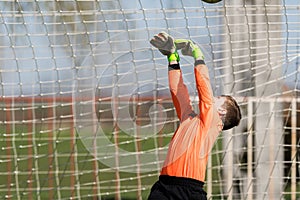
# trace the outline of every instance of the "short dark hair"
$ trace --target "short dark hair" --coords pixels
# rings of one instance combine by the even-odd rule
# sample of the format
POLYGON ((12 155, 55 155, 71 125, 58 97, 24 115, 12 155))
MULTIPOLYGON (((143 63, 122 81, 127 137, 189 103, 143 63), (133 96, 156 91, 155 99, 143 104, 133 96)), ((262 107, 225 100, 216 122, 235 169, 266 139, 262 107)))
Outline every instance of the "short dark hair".
POLYGON ((236 101, 232 96, 227 95, 223 95, 221 96, 226 98, 226 99, 223 105, 223 108, 227 111, 223 119, 222 118, 223 124, 223 130, 227 130, 239 125, 241 118, 241 111, 239 106, 236 101))

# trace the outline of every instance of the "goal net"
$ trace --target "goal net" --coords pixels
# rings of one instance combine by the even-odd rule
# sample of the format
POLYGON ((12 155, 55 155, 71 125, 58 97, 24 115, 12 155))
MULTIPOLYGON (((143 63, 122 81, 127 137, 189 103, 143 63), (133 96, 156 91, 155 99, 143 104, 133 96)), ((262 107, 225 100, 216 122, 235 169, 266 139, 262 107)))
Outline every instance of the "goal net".
MULTIPOLYGON (((229 94, 238 99, 244 117, 238 127, 220 134, 209 156, 205 185, 208 199, 300 199, 299 166, 300 100, 299 96, 300 80, 300 5, 298 0, 233 0, 210 4, 199 1, 144 0, 54 1, 0 1, 0 119, 0 199, 146 199, 159 174, 171 138, 179 123, 169 94, 166 58, 149 44, 150 38, 163 30, 176 38, 193 39, 204 52, 214 95, 229 94)), ((193 71, 193 59, 180 57, 184 81, 188 88, 193 106, 196 110, 198 100, 193 71)))

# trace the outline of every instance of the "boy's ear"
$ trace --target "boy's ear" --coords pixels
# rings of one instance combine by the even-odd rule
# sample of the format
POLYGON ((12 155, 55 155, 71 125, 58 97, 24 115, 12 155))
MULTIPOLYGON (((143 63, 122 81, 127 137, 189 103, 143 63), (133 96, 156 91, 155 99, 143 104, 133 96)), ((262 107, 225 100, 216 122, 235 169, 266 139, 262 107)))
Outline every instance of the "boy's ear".
POLYGON ((226 115, 227 111, 227 110, 221 107, 217 109, 219 110, 218 111, 219 115, 223 116, 226 115))

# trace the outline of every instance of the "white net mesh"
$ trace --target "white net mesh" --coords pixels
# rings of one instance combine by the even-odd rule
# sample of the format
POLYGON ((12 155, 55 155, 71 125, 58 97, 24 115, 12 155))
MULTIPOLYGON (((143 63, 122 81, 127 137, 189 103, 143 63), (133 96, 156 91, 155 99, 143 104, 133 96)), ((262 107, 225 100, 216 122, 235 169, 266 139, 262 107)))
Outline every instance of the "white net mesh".
MULTIPOLYGON (((239 0, 223 1, 216 4, 206 4, 201 1, 123 0, 85 1, 0 1, 0 94, 1 98, 0 117, 0 199, 146 199, 152 185, 157 179, 169 142, 178 123, 167 86, 167 59, 149 44, 150 37, 163 30, 178 38, 189 38, 199 44, 205 55, 215 96, 225 93, 233 96, 240 102, 244 116, 239 127, 221 134, 212 150, 208 165, 205 189, 210 199, 296 199, 300 197, 298 183, 299 104, 300 16, 300 2, 295 0, 270 1, 266 0, 243 1, 239 0)), ((193 105, 197 109, 197 97, 191 58, 180 57, 185 82, 188 87, 193 105)))

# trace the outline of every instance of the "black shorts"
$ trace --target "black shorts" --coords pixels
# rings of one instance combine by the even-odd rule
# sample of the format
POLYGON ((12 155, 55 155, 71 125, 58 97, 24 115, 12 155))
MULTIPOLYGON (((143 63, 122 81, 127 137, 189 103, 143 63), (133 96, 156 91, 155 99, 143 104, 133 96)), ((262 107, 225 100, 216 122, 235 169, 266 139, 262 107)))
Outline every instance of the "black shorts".
POLYGON ((171 176, 161 175, 158 180, 153 186, 149 195, 148 200, 207 200, 206 196, 206 192, 203 189, 203 182, 193 179, 181 177, 177 177, 171 176))

